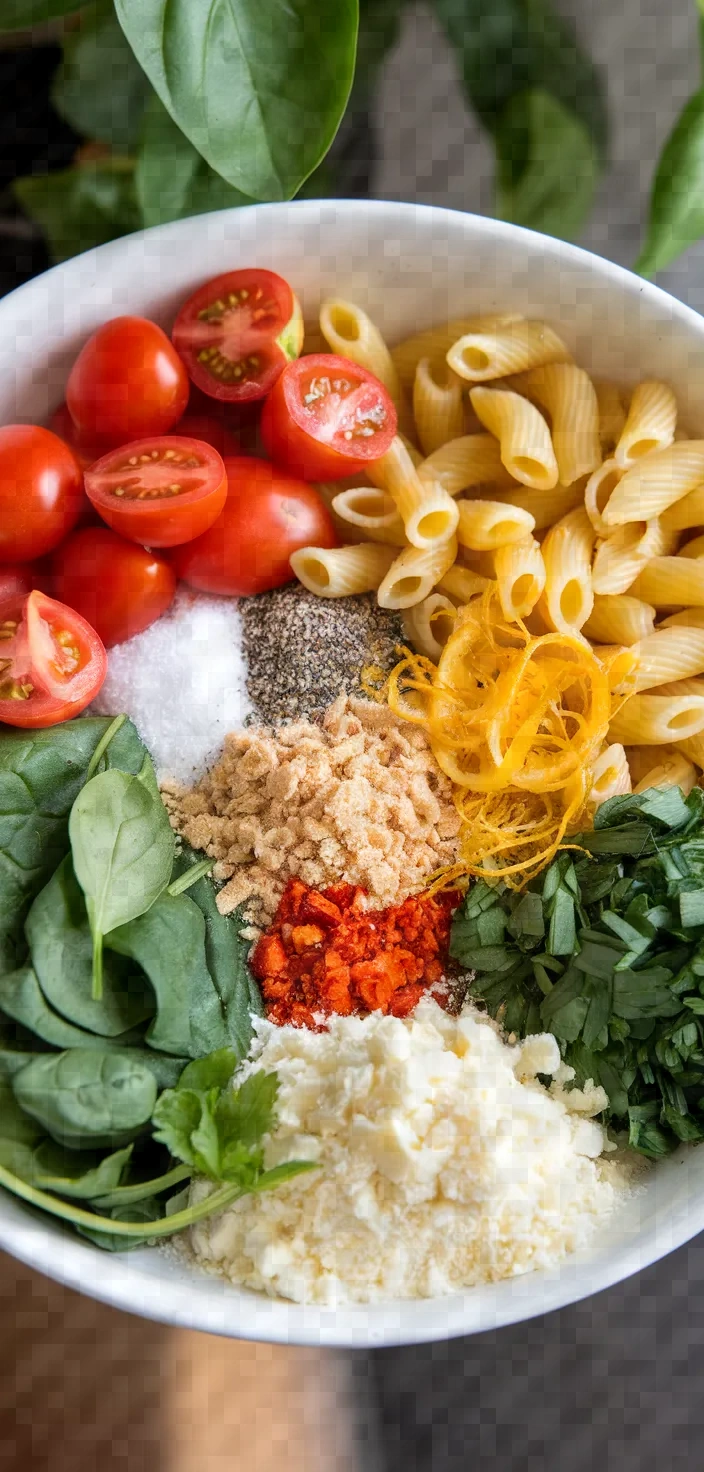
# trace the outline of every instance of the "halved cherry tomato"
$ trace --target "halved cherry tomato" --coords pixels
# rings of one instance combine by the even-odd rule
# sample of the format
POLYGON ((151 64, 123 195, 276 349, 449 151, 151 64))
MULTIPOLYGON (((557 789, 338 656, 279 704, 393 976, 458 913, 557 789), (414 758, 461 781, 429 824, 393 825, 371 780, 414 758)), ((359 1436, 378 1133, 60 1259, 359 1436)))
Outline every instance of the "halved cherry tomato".
POLYGON ((311 480, 330 481, 363 472, 370 461, 380 458, 389 448, 398 428, 396 410, 387 390, 371 373, 342 357, 326 354, 312 354, 289 364, 278 378, 265 403, 261 423, 262 441, 271 458, 294 474, 311 480))
POLYGON ((199 412, 193 412, 189 409, 173 430, 172 434, 196 439, 212 446, 222 457, 238 455, 240 450, 239 442, 235 434, 231 432, 222 420, 212 415, 199 412))
POLYGON ((176 424, 185 411, 188 399, 188 379, 182 363, 165 333, 155 323, 139 317, 123 316, 108 321, 88 339, 72 367, 66 390, 66 401, 80 438, 89 443, 101 439, 106 446, 117 446, 144 436, 164 434, 176 424))
POLYGON ((44 728, 77 716, 94 698, 103 684, 107 669, 107 654, 95 630, 77 612, 35 590, 26 597, 12 595, 0 601, 0 721, 22 728, 44 728))
POLYGON ((287 475, 265 461, 250 456, 227 459, 228 495, 224 510, 208 532, 196 540, 176 549, 169 559, 177 575, 198 590, 215 594, 239 596, 253 594, 277 587, 293 579, 289 559, 293 551, 305 545, 333 547, 338 544, 333 522, 322 500, 313 487, 287 475))
POLYGON ((210 527, 222 511, 227 493, 227 478, 222 457, 210 445, 194 439, 172 435, 139 440, 107 453, 85 473, 85 487, 89 499, 103 520, 116 531, 129 539, 150 547, 168 547, 192 540, 210 527))
POLYGON ((288 283, 274 272, 252 268, 226 273, 206 283, 187 300, 176 318, 172 338, 194 384, 215 399, 233 401, 256 400, 265 396, 288 361, 299 354, 303 340, 303 323, 299 304, 288 283))
POLYGON ((88 621, 108 648, 129 638, 146 629, 168 609, 175 593, 176 579, 174 571, 165 559, 121 537, 104 526, 84 528, 73 533, 54 554, 53 568, 55 596, 88 621))
POLYGON ((39 426, 10 425, 0 428, 0 559, 9 562, 26 562, 53 550, 77 521, 83 504, 82 473, 73 451, 52 432, 39 426))

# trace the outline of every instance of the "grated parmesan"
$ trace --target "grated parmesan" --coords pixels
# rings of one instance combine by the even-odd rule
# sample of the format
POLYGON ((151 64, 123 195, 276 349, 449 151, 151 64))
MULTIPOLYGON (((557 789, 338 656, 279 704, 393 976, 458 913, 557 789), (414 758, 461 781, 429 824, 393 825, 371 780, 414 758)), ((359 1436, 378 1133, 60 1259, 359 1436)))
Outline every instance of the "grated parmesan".
MULTIPOLYGON (((433 1296, 546 1267, 585 1245, 631 1184, 625 1169, 599 1158, 607 1144, 605 1130, 586 1114, 586 1094, 580 1093, 577 1113, 571 1112, 569 1092, 554 1096, 536 1080, 535 1074, 560 1074, 560 1051, 552 1036, 530 1037, 523 1046, 509 1046, 490 1022, 469 1006, 455 1018, 426 998, 408 1020, 381 1015, 333 1017, 322 1034, 256 1020, 256 1040, 244 1074, 262 1068, 279 1074, 278 1127, 267 1148, 267 1166, 294 1158, 317 1160, 322 1168, 267 1194, 246 1198, 192 1230, 192 1246, 201 1263, 248 1287, 297 1301, 324 1303, 433 1296)), ((212 1188, 197 1181, 191 1197, 199 1200, 212 1188)), ((604 1108, 600 1091, 592 1090, 592 1108, 604 1108)))
POLYGON ((218 756, 227 733, 240 729, 252 709, 246 692, 246 666, 242 650, 241 616, 237 599, 200 596, 181 588, 170 610, 141 634, 109 650, 107 678, 91 710, 95 713, 125 713, 133 720, 154 761, 159 779, 187 783, 199 779, 218 756))

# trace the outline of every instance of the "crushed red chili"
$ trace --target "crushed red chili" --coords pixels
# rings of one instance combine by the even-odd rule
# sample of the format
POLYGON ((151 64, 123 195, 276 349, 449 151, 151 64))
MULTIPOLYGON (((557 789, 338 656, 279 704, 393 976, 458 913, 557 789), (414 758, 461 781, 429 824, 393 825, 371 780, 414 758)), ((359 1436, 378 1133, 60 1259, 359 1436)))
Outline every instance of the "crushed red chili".
POLYGON ((316 1029, 330 1013, 346 1015, 377 1010, 403 1018, 412 1010, 428 988, 436 986, 446 973, 451 915, 461 898, 457 891, 412 895, 400 904, 381 909, 365 908, 365 890, 345 883, 317 891, 298 878, 289 879, 273 922, 258 941, 250 964, 260 983, 269 1019, 280 1025, 288 1023, 316 1029))

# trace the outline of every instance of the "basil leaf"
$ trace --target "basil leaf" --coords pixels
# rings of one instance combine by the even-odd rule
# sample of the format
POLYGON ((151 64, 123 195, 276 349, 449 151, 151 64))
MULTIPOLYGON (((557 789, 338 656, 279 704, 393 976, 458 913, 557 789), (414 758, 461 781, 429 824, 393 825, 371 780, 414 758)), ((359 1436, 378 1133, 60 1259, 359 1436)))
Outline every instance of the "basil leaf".
POLYGON ((151 87, 124 35, 115 14, 113 0, 94 0, 82 13, 80 27, 62 37, 63 59, 52 84, 52 101, 55 108, 78 134, 109 144, 118 151, 130 149, 137 141, 145 106, 151 94, 151 87))
POLYGON ((166 110, 156 93, 152 94, 146 109, 135 174, 135 186, 144 224, 148 226, 201 213, 250 204, 251 199, 232 187, 208 165, 166 110))
POLYGON ((93 998, 99 1000, 102 994, 102 959, 103 937, 112 930, 145 913, 168 885, 172 870, 175 842, 166 810, 158 790, 151 760, 147 755, 138 776, 112 771, 99 774, 86 783, 75 802, 70 815, 69 830, 76 876, 84 892, 93 942, 93 998))
MULTIPOLYGON (((154 1009, 153 997, 143 977, 117 956, 107 955, 105 959, 103 993, 97 1000, 92 994, 92 962, 93 946, 84 896, 77 882, 68 854, 52 878, 33 902, 25 927, 37 979, 49 1004, 78 1028, 109 1037, 116 1037, 132 1029, 152 1014, 154 1009)), ((126 781, 131 780, 115 772, 109 776, 126 781)))
MULTIPOLYGON (((38 894, 69 849, 68 820, 71 807, 85 780, 90 760, 113 723, 110 717, 86 717, 44 730, 27 732, 5 728, 0 732, 0 972, 15 969, 24 958, 22 927, 31 900, 38 894)), ((104 759, 106 766, 114 766, 126 771, 139 772, 146 751, 132 723, 126 720, 109 743, 104 759)))
POLYGON ((353 80, 358 13, 357 0, 340 0, 332 7, 320 5, 319 0, 167 0, 116 0, 117 16, 136 55, 170 115, 210 165, 234 187, 255 199, 290 198, 325 155, 344 113, 353 80))
POLYGON ((72 1049, 62 1053, 49 1055, 36 1059, 15 1075, 12 1082, 15 1099, 58 1143, 73 1146, 118 1145, 129 1142, 150 1119, 157 1096, 157 1086, 153 1075, 146 1065, 118 1051, 99 1051, 86 1049, 72 1049))
POLYGON ((646 238, 634 269, 642 275, 651 276, 675 260, 678 255, 704 234, 704 88, 700 88, 687 103, 665 145, 659 160, 652 189, 646 238))
POLYGON ((23 209, 38 222, 46 236, 52 261, 59 262, 140 228, 142 224, 134 187, 134 164, 131 158, 116 156, 82 161, 68 169, 24 177, 13 181, 12 189, 23 209))
POLYGON ((0 16, 0 32, 18 29, 26 29, 46 21, 72 14, 85 6, 88 0, 3 0, 0 16))
POLYGON ((517 224, 568 240, 578 236, 591 210, 599 174, 599 161, 595 145, 582 121, 547 91, 535 89, 515 95, 502 115, 496 133, 497 166, 497 215, 517 224))

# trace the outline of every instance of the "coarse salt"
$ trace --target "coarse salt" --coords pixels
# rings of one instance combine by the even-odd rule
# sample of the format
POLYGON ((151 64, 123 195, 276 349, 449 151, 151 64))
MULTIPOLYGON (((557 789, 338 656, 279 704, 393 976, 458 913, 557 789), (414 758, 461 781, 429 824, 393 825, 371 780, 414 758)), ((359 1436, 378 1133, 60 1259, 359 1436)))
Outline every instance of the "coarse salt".
POLYGON ((142 633, 109 650, 107 678, 91 711, 109 714, 126 713, 134 722, 155 763, 158 779, 189 783, 200 778, 218 756, 227 733, 240 729, 251 709, 246 689, 247 668, 242 650, 241 618, 238 599, 202 596, 180 588, 170 611, 142 633))

